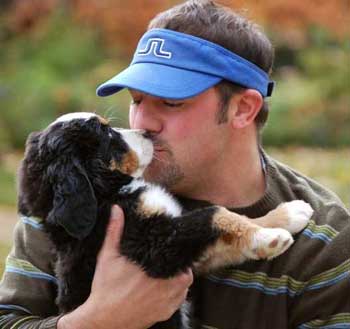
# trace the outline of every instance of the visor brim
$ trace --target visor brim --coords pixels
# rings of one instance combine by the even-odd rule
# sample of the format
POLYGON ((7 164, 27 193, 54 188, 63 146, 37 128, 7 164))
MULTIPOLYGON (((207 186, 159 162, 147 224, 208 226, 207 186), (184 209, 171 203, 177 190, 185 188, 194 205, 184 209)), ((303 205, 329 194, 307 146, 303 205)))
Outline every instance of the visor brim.
POLYGON ((125 88, 133 89, 155 96, 168 99, 183 99, 193 97, 201 93, 220 82, 223 78, 203 73, 177 68, 170 66, 154 63, 146 62, 144 63, 136 63, 130 66, 116 76, 99 86, 96 91, 97 95, 102 97, 114 94, 125 88))

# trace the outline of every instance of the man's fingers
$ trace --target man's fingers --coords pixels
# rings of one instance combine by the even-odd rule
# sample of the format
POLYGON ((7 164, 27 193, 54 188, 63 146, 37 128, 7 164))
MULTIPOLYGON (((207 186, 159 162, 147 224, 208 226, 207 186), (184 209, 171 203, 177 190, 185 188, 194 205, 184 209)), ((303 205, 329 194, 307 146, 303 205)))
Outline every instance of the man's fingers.
POLYGON ((113 205, 111 209, 111 213, 103 245, 100 253, 100 257, 103 257, 103 255, 117 255, 118 253, 121 237, 123 232, 124 222, 124 214, 122 209, 118 205, 113 205))

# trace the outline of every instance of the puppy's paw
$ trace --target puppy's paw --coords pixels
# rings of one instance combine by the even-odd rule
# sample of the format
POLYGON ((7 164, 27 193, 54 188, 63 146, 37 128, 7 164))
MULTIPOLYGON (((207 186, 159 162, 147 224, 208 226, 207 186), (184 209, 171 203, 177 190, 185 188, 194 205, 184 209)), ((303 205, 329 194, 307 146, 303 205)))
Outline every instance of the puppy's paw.
POLYGON ((249 259, 271 259, 276 257, 286 251, 291 245, 294 241, 292 235, 288 231, 284 229, 274 228, 261 228, 255 232, 252 238, 251 248, 245 250, 244 255, 249 259))
POLYGON ((280 207, 284 209, 288 215, 288 222, 284 229, 288 230, 290 233, 295 234, 299 232, 305 228, 313 214, 314 211, 309 204, 301 200, 296 200, 294 201, 288 202, 281 205, 280 207))

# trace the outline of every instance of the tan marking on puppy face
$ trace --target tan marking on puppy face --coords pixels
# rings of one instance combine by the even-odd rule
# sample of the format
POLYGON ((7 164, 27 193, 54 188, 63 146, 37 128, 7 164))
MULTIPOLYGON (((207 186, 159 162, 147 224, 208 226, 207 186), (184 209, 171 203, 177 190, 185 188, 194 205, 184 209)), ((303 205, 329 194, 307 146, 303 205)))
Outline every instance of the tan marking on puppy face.
POLYGON ((134 173, 138 168, 139 167, 139 163, 138 158, 136 154, 133 150, 130 150, 124 155, 121 164, 114 160, 111 160, 109 168, 112 170, 118 170, 125 174, 130 175, 134 173))
POLYGON ((110 169, 112 171, 119 170, 119 167, 117 163, 113 158, 110 162, 109 170, 110 169))
POLYGON ((96 115, 96 116, 100 122, 101 124, 105 125, 109 125, 109 121, 105 118, 99 115, 96 115))

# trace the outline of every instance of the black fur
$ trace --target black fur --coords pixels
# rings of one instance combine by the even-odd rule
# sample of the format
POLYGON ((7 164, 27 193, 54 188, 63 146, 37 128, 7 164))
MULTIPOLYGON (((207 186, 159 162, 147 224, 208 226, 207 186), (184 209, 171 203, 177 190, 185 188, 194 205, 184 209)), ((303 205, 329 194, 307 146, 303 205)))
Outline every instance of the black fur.
MULTIPOLYGON (((126 220, 121 245, 121 253, 137 263, 152 277, 169 278, 192 266, 208 246, 214 243, 219 238, 219 232, 212 226, 212 216, 217 208, 209 207, 192 211, 175 218, 164 215, 153 215, 147 218, 141 218, 137 210, 140 201, 139 197, 146 187, 142 187, 131 193, 125 193, 120 190, 134 179, 118 170, 110 170, 110 160, 120 162, 124 154, 129 151, 128 145, 123 141, 120 134, 101 122, 96 116, 88 120, 80 119, 55 123, 42 132, 31 134, 27 140, 25 157, 22 163, 19 174, 19 212, 28 216, 37 216, 43 218, 45 228, 54 246, 57 259, 56 274, 59 282, 57 302, 60 312, 69 312, 83 303, 89 295, 98 253, 103 242, 112 204, 119 204, 124 211, 126 220)), ((156 324, 153 328, 181 328, 179 310, 168 322, 156 324)))

